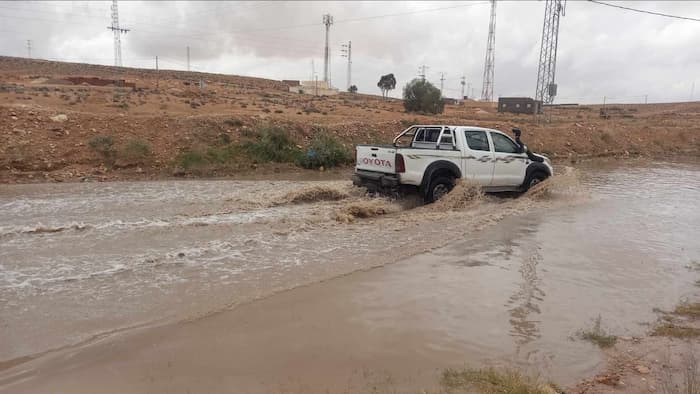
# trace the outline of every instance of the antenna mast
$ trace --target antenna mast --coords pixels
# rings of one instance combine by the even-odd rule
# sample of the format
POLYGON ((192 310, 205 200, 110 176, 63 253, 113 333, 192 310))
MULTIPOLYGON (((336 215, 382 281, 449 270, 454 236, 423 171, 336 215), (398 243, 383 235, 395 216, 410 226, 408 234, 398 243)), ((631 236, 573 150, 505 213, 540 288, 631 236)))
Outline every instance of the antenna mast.
POLYGON ((326 27, 325 34, 324 70, 324 81, 327 82, 328 87, 330 87, 330 60, 329 37, 329 31, 330 27, 333 23, 333 19, 332 15, 328 14, 323 14, 323 23, 326 27))
POLYGON ((342 55, 340 56, 347 57, 348 61, 347 68, 347 89, 349 90, 352 84, 351 74, 352 58, 352 52, 351 41, 348 41, 348 44, 343 44, 341 49, 342 55))

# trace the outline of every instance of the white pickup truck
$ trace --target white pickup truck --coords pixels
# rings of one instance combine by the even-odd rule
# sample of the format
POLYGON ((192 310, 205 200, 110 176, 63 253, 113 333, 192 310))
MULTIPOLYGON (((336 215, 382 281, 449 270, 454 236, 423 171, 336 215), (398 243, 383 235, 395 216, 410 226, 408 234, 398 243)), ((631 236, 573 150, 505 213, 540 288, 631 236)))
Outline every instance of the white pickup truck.
POLYGON ((415 125, 406 129, 393 140, 393 145, 357 145, 356 150, 356 165, 352 183, 365 187, 370 191, 391 192, 408 189, 418 190, 428 203, 436 201, 450 191, 458 179, 468 179, 478 183, 488 192, 511 191, 523 191, 554 174, 549 158, 529 152, 526 147, 517 144, 507 135, 497 130, 468 126, 426 125, 415 125))

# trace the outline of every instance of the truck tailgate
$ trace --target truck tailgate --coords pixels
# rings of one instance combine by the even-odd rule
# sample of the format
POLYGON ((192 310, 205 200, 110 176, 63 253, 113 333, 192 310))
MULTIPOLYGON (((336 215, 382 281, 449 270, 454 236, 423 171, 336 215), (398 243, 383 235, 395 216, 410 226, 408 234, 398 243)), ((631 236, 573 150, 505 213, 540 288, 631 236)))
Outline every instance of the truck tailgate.
POLYGON ((373 171, 385 173, 395 173, 395 158, 396 148, 392 146, 382 146, 358 145, 356 148, 356 169, 359 170, 373 171))

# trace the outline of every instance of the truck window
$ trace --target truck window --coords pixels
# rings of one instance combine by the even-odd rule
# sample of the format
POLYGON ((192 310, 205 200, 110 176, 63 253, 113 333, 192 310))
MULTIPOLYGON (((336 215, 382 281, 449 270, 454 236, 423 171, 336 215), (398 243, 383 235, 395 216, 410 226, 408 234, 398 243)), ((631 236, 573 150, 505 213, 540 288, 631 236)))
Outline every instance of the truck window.
POLYGON ((496 152, 509 153, 518 153, 518 149, 514 142, 507 137, 501 134, 497 133, 491 133, 492 141, 493 139, 494 147, 496 152))
POLYGON ((442 127, 432 127, 430 128, 421 128, 417 131, 415 139, 413 141, 412 148, 435 149, 442 127))
POLYGON ((486 151, 490 151, 489 145, 485 131, 465 131, 465 135, 467 143, 470 149, 475 150, 486 151))

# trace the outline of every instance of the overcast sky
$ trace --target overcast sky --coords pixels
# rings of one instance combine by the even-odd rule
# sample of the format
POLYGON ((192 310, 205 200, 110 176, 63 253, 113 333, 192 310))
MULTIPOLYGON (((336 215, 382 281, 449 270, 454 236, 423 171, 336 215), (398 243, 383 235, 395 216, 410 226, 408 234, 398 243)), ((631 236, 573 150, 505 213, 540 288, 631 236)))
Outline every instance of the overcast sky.
MULTIPOLYGON (((464 75, 478 97, 481 90, 490 6, 486 1, 432 2, 223 2, 119 1, 120 25, 132 30, 121 38, 124 66, 153 67, 158 54, 161 68, 186 69, 186 46, 191 46, 191 66, 193 70, 279 79, 311 79, 313 59, 319 79, 323 78, 324 13, 331 13, 336 21, 330 32, 331 60, 331 79, 334 86, 346 89, 347 63, 341 56, 341 44, 352 41, 352 82, 364 93, 380 94, 376 84, 381 74, 394 73, 398 83, 391 96, 399 97, 403 86, 416 76, 420 65, 428 66, 427 79, 439 86, 441 73, 445 73, 445 94, 452 97, 460 96, 460 78, 464 75)), ((643 102, 646 94, 650 102, 689 101, 696 82, 694 100, 700 98, 700 23, 631 12, 582 1, 569 1, 560 27, 557 69, 558 102, 599 102, 607 95, 607 102, 643 102)), ((113 65, 113 35, 105 27, 111 24, 110 1, 24 1, 0 1, 0 55, 27 56, 27 40, 32 40, 32 56, 39 58, 113 65)), ((544 1, 498 1, 497 12, 494 96, 534 96, 544 11, 544 1)), ((615 4, 659 12, 700 18, 700 2, 686 1, 623 1, 615 4)))

